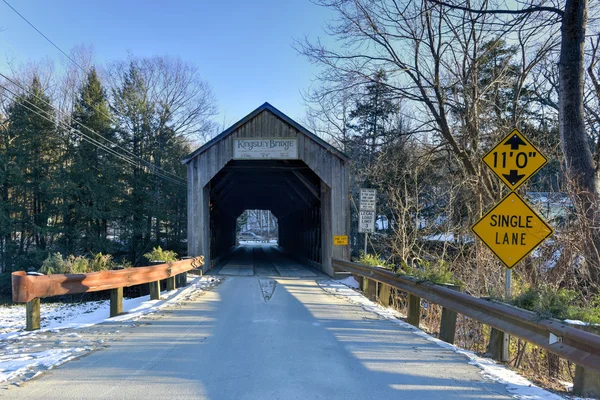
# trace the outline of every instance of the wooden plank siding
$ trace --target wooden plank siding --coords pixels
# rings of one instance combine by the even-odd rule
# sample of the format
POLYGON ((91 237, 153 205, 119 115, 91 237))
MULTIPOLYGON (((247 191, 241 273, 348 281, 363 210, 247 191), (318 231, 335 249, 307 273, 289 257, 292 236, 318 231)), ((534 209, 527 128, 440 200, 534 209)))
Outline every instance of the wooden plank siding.
MULTIPOLYGON (((348 165, 345 156, 266 103, 247 117, 193 153, 184 160, 188 167, 188 256, 205 255, 205 269, 211 268, 210 239, 210 189, 211 181, 233 158, 234 139, 248 138, 298 138, 298 159, 304 162, 320 179, 320 193, 321 197, 320 214, 320 245, 322 253, 320 257, 323 271, 332 276, 331 257, 349 259, 349 246, 333 246, 333 236, 349 234, 350 222, 348 165)), ((283 236, 295 241, 293 232, 286 232, 283 236)), ((292 190, 293 195, 300 195, 292 190)), ((231 221, 225 222, 230 227, 231 221)))

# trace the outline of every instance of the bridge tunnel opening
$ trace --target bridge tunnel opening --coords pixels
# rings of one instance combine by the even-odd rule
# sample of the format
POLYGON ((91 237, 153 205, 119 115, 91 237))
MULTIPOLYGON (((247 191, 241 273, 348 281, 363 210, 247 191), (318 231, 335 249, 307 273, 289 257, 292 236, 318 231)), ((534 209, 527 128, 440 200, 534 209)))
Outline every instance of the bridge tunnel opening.
POLYGON ((269 210, 277 221, 277 244, 283 252, 292 257, 319 268, 322 261, 322 232, 321 192, 324 184, 318 176, 301 160, 231 160, 209 181, 210 243, 210 252, 213 263, 217 265, 226 260, 239 243, 240 219, 247 210, 269 210))
POLYGON ((246 243, 260 243, 277 244, 279 235, 278 232, 279 227, 277 218, 270 210, 258 209, 246 209, 237 219, 236 227, 237 235, 237 241, 238 245, 246 243))

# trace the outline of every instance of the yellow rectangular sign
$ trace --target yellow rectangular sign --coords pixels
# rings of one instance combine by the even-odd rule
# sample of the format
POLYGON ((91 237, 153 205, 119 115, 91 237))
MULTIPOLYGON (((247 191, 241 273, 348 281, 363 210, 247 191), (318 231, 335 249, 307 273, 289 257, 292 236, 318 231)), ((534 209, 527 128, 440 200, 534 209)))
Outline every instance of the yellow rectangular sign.
POLYGON ((547 159, 524 135, 520 133, 518 129, 515 129, 503 139, 482 158, 483 162, 512 190, 516 189, 538 171, 547 163, 547 159))
POLYGON ((346 235, 341 235, 337 236, 334 236, 334 245, 337 246, 344 246, 348 245, 348 236, 346 235))
POLYGON ((511 192, 470 228, 498 258, 510 269, 537 247, 540 243, 553 234, 553 230, 516 192, 511 192))

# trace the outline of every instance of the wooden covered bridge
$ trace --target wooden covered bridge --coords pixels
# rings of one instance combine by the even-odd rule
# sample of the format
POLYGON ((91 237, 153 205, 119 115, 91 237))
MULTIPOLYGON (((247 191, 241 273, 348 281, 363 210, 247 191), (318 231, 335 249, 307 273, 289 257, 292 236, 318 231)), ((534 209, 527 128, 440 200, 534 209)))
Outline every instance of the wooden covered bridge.
POLYGON ((206 269, 213 267, 236 246, 236 220, 247 209, 270 210, 278 220, 279 232, 279 244, 286 253, 332 275, 331 257, 349 259, 349 246, 334 246, 333 236, 349 234, 350 226, 348 157, 269 104, 265 103, 185 158, 188 174, 188 252, 189 256, 204 255, 206 269))

